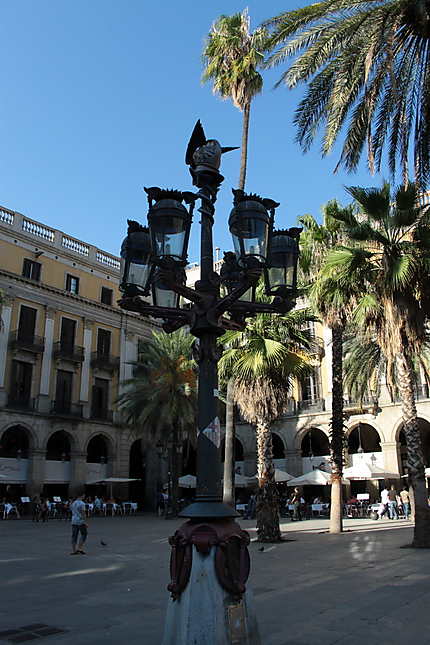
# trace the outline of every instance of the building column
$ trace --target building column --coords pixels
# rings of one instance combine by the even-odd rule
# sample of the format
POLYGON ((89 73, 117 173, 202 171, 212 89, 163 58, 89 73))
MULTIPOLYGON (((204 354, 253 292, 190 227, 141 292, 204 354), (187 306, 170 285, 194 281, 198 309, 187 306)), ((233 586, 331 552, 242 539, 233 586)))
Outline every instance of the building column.
POLYGON ((70 456, 71 458, 71 478, 69 488, 69 495, 74 496, 83 492, 86 483, 87 469, 86 457, 87 457, 86 453, 78 451, 72 451, 70 456))
POLYGON ((38 402, 38 411, 44 413, 50 413, 50 385, 52 366, 52 360, 54 336, 54 327, 55 309, 51 307, 46 307, 45 316, 45 328, 44 332, 45 344, 44 352, 42 358, 41 375, 38 402))
POLYGON ((7 394, 5 381, 6 365, 7 354, 9 338, 11 319, 13 303, 13 299, 9 297, 5 297, 4 301, 1 307, 0 342, 0 407, 6 406, 7 400, 7 394))
POLYGON ((299 476, 303 474, 302 455, 300 450, 286 450, 286 469, 288 473, 295 476, 299 476))
MULTIPOLYGON (((120 366, 119 373, 118 394, 121 395, 125 390, 124 382, 133 378, 133 364, 138 360, 138 340, 136 334, 130 332, 123 328, 121 328, 120 335, 120 366)), ((114 411, 114 423, 121 423, 121 411, 114 411)))
POLYGON ((93 321, 89 319, 84 319, 84 333, 83 338, 84 356, 84 360, 81 367, 80 402, 82 406, 84 418, 89 418, 90 414, 89 395, 90 371, 92 340, 93 321))
POLYGON ((325 371, 327 382, 327 391, 325 395, 325 411, 332 411, 332 368, 331 370, 332 362, 332 333, 330 328, 324 325, 323 330, 323 337, 325 357, 327 368, 325 371))
POLYGON ((244 466, 244 475, 250 477, 254 476, 257 472, 257 459, 255 450, 249 452, 244 449, 244 458, 243 462, 244 466))
POLYGON ((401 473, 400 467, 401 465, 399 452, 400 450, 400 445, 396 442, 381 442, 382 454, 383 452, 384 466, 385 470, 390 473, 401 473))
POLYGON ((30 497, 41 496, 45 480, 45 475, 46 453, 44 449, 34 449, 30 455, 29 469, 26 488, 27 488, 27 493, 30 497))

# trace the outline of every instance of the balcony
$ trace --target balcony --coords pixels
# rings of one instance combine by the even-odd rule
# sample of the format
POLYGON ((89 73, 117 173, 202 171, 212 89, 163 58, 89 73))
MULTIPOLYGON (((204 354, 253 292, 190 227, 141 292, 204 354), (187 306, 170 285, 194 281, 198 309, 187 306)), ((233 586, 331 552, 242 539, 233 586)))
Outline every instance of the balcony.
POLYGON ((16 398, 12 396, 8 397, 6 408, 13 410, 25 411, 29 411, 33 412, 37 410, 37 399, 33 398, 27 397, 16 398))
POLYGON ((59 341, 54 343, 53 352, 53 357, 76 363, 83 362, 85 352, 84 347, 79 346, 69 343, 59 341))
POLYGON ((325 411, 325 403, 324 399, 313 399, 309 400, 302 400, 297 402, 298 414, 322 412, 325 411))
POLYGON ((17 349, 30 352, 36 354, 43 353, 45 344, 44 338, 33 335, 24 335, 17 330, 10 332, 9 340, 9 344, 11 349, 17 349))
POLYGON ((91 419, 94 420, 107 422, 112 423, 113 421, 113 411, 105 408, 92 408, 91 411, 91 419))
POLYGON ((69 417, 78 418, 83 418, 83 406, 80 404, 72 403, 68 401, 55 401, 55 400, 51 402, 51 409, 50 411, 51 415, 65 416, 69 417))
POLYGON ((103 369, 107 371, 112 372, 118 369, 120 364, 120 358, 115 356, 98 351, 96 351, 91 353, 91 367, 103 369))

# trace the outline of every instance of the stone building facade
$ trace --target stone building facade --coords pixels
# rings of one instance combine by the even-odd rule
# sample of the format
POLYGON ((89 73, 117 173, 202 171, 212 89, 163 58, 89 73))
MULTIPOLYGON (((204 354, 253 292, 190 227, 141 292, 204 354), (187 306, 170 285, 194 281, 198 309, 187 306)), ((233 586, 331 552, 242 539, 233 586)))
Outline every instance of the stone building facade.
MULTIPOLYGON (((139 342, 149 336, 155 324, 123 311, 116 304, 119 297, 120 259, 80 240, 6 208, 0 208, 0 289, 2 293, 0 340, 0 495, 73 494, 84 485, 109 476, 143 478, 145 469, 138 434, 123 425, 115 408, 115 402, 122 389, 122 382, 132 377, 132 362, 137 359, 139 342)), ((142 495, 142 483, 134 489, 134 497, 142 495)))

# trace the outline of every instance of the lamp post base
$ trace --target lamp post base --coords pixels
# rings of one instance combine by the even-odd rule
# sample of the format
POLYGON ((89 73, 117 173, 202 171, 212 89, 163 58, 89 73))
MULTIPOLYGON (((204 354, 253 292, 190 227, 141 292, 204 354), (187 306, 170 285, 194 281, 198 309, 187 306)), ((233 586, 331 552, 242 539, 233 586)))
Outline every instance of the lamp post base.
POLYGON ((216 550, 213 546, 207 555, 200 552, 196 546, 192 546, 192 564, 189 582, 177 600, 170 599, 168 604, 164 636, 162 645, 239 645, 261 645, 252 595, 248 589, 240 598, 226 591, 219 583, 215 570, 216 550))

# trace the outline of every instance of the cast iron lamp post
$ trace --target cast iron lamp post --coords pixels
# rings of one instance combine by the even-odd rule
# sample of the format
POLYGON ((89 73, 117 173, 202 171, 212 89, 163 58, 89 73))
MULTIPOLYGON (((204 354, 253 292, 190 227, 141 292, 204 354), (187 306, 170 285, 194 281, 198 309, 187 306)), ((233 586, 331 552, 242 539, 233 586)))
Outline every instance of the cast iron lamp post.
POLYGON ((257 643, 257 636, 247 636, 248 640, 238 640, 234 625, 242 624, 246 631, 243 596, 249 572, 248 535, 233 519, 238 513, 222 502, 220 464, 220 424, 218 416, 218 392, 217 365, 219 354, 217 339, 228 329, 243 329, 246 317, 261 313, 286 313, 294 307, 295 300, 299 229, 274 231, 274 218, 278 202, 239 190, 233 190, 234 198, 229 224, 235 251, 226 253, 220 275, 214 271, 212 231, 217 193, 224 178, 219 172, 221 153, 228 151, 215 140, 207 140, 199 120, 189 141, 186 157, 197 193, 145 187, 149 203, 148 228, 129 220, 128 234, 123 243, 121 253, 123 263, 121 288, 123 296, 119 303, 122 308, 147 316, 163 319, 164 331, 171 332, 186 325, 197 339, 197 360, 199 365, 198 400, 197 473, 196 501, 182 511, 180 515, 190 519, 169 539, 172 547, 170 591, 177 607, 192 575, 194 560, 212 554, 217 581, 227 598, 223 607, 214 610, 223 612, 230 617, 227 621, 225 635, 215 640, 208 625, 202 627, 199 640, 186 640, 190 635, 180 635, 181 629, 176 625, 177 636, 165 636, 164 643, 198 642, 213 645, 220 643, 257 643), (201 216, 201 240, 200 279, 193 289, 186 287, 187 248, 195 203, 201 216), (255 286, 264 275, 265 293, 273 298, 267 302, 255 302, 255 286))

